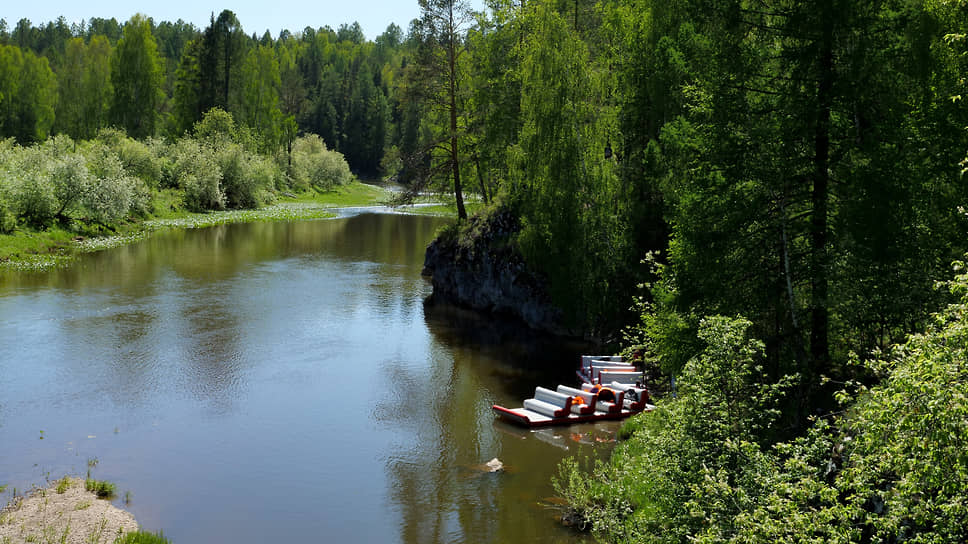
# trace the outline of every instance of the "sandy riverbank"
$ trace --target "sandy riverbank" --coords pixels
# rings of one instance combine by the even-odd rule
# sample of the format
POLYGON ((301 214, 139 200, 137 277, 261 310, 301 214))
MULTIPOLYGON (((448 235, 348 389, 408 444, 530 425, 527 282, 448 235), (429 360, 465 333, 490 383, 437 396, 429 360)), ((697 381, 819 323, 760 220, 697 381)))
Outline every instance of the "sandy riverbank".
POLYGON ((17 544, 31 542, 45 543, 50 542, 75 544, 94 543, 113 543, 119 534, 138 530, 138 525, 132 514, 113 505, 110 501, 98 499, 94 493, 85 490, 84 480, 79 478, 68 478, 66 488, 60 487, 63 492, 58 493, 58 485, 62 480, 52 482, 49 487, 36 490, 26 497, 15 499, 0 511, 0 544, 17 544))

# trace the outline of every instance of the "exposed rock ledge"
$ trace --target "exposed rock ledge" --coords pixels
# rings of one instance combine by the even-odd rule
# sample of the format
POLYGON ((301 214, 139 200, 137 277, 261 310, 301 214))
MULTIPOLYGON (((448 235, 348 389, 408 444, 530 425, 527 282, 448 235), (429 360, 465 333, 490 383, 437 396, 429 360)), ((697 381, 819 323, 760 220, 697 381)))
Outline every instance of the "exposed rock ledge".
POLYGON ((558 335, 569 336, 574 333, 562 326, 562 313, 552 303, 544 280, 529 270, 520 254, 509 244, 514 234, 520 230, 520 222, 507 210, 498 210, 488 215, 470 218, 469 229, 456 236, 439 237, 428 246, 426 253, 423 274, 431 278, 433 291, 430 302, 442 301, 484 312, 513 316, 521 320, 533 329, 558 335))

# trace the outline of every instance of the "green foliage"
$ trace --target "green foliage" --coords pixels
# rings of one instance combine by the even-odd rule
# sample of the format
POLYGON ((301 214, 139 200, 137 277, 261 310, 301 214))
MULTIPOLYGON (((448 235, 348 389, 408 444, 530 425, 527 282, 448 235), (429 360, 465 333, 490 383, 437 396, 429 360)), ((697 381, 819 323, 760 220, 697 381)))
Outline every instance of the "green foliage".
POLYGON ((968 490, 968 459, 964 454, 968 400, 964 363, 968 358, 968 275, 959 261, 957 277, 946 288, 958 300, 933 316, 927 329, 893 348, 888 356, 867 366, 882 379, 876 386, 852 385, 852 391, 838 395, 845 404, 843 412, 816 419, 803 435, 787 442, 770 443, 771 421, 775 421, 778 394, 785 384, 765 385, 755 365, 761 345, 743 338, 749 322, 719 318, 703 320, 698 333, 706 347, 682 369, 679 398, 662 402, 654 413, 638 416, 628 425, 631 436, 618 447, 610 464, 597 466, 593 473, 571 461, 561 466, 557 487, 605 542, 838 542, 961 542, 968 534, 964 498, 968 490))
POLYGON ((24 144, 45 140, 54 121, 54 110, 57 99, 57 80, 49 65, 47 58, 37 56, 31 51, 24 51, 13 45, 0 45, 0 136, 15 138, 19 143, 24 144))
POLYGON ((291 175, 293 185, 298 188, 305 188, 312 187, 318 190, 328 190, 336 186, 345 185, 353 179, 347 163, 340 153, 328 150, 322 139, 318 135, 309 134, 297 138, 293 144, 292 155, 292 170, 291 175))
POLYGON ((139 179, 152 188, 158 188, 161 179, 163 161, 156 153, 160 146, 160 141, 150 141, 146 143, 131 139, 126 137, 117 148, 113 148, 126 172, 139 179))
MULTIPOLYGON (((50 178, 54 186, 54 193, 59 205, 57 215, 65 215, 77 211, 83 205, 84 200, 92 189, 91 175, 87 167, 87 161, 82 155, 74 153, 66 153, 62 154, 53 154, 47 167, 50 178)), ((52 147, 45 144, 44 148, 52 147)), ((57 138, 67 138, 65 135, 57 138)))
POLYGON ((5 194, 2 188, 0 188, 0 234, 10 234, 15 230, 17 222, 15 213, 11 208, 10 204, 8 204, 9 196, 5 194))
POLYGON ((96 480, 88 477, 85 481, 85 490, 93 493, 100 499, 110 499, 116 494, 116 485, 110 482, 101 480, 96 480))
POLYGON ((222 147, 234 143, 242 143, 246 136, 236 123, 232 114, 220 108, 214 108, 205 112, 201 120, 193 125, 193 134, 199 140, 212 147, 222 147))
POLYGON ((194 138, 182 138, 176 145, 173 152, 174 159, 168 168, 166 185, 181 186, 185 191, 185 203, 190 210, 197 211, 231 208, 255 208, 270 201, 270 191, 281 185, 282 173, 269 159, 255 155, 252 134, 244 127, 239 127, 231 114, 218 108, 212 108, 194 127, 194 138))
POLYGON ((260 46, 250 50, 246 57, 242 72, 244 83, 240 120, 253 130, 260 142, 260 148, 269 152, 276 147, 279 140, 282 121, 282 113, 279 108, 279 88, 281 84, 278 62, 272 49, 267 46, 260 46))
POLYGON ((699 336, 705 348, 685 365, 679 378, 679 398, 658 404, 656 411, 638 416, 637 429, 628 440, 620 445, 610 464, 598 467, 593 478, 582 477, 575 466, 563 466, 557 485, 569 498, 580 497, 582 502, 574 505, 606 541, 653 542, 683 542, 710 521, 724 522, 742 511, 744 505, 754 503, 763 485, 755 476, 761 464, 769 462, 756 438, 764 436, 778 415, 778 399, 790 383, 789 379, 773 384, 765 381, 759 364, 762 360, 763 343, 747 337, 750 321, 713 316, 700 322, 699 336))
POLYGON ((71 482, 69 477, 65 476, 57 481, 55 489, 56 493, 61 494, 65 493, 71 486, 71 482))
POLYGON ((109 147, 94 141, 85 151, 88 159, 88 166, 96 181, 92 185, 86 196, 85 207, 93 220, 105 225, 115 224, 132 212, 145 215, 150 198, 149 190, 143 180, 129 175, 118 156, 109 147))
POLYGON ((174 75, 175 79, 172 97, 172 110, 168 119, 168 134, 175 139, 189 132, 194 124, 201 119, 203 111, 198 92, 201 82, 201 76, 199 62, 200 44, 198 40, 193 40, 188 42, 184 48, 178 67, 174 75))
POLYGON ((37 228, 43 228, 51 224, 59 207, 55 193, 55 189, 48 174, 28 165, 21 163, 21 167, 14 166, 15 170, 7 170, 5 176, 7 180, 12 207, 18 217, 22 219, 27 225, 37 228))
POLYGON ((114 91, 111 80, 111 61, 112 47, 105 36, 94 36, 88 44, 81 37, 73 38, 67 42, 64 60, 57 72, 59 97, 56 110, 55 129, 77 139, 90 139, 107 124, 114 91))
POLYGON ((170 540, 164 537, 162 532, 156 533, 141 531, 133 531, 125 534, 114 541, 114 544, 170 544, 170 540))
POLYGON ((221 186, 225 195, 226 205, 230 208, 257 208, 268 201, 268 190, 274 187, 274 182, 277 177, 275 165, 267 159, 250 158, 240 146, 232 145, 217 150, 215 159, 219 166, 222 175, 221 180, 221 186))
POLYGON ((112 60, 111 82, 114 89, 114 95, 111 112, 113 122, 135 138, 142 138, 155 135, 157 127, 158 110, 162 97, 161 84, 164 76, 157 48, 157 44, 151 32, 151 23, 148 18, 141 14, 135 14, 124 26, 123 36, 115 48, 112 60))
POLYGON ((853 492, 864 505, 874 505, 873 511, 865 510, 864 517, 876 540, 909 539, 916 541, 954 542, 964 540, 968 534, 968 518, 964 498, 968 493, 968 460, 963 451, 968 439, 968 428, 964 425, 968 414, 968 383, 965 379, 968 356, 968 276, 964 272, 964 263, 956 264, 959 275, 947 287, 959 300, 933 316, 926 332, 911 336, 906 343, 895 348, 887 360, 874 364, 876 369, 888 374, 882 384, 860 395, 844 421, 845 456, 848 461, 838 482, 840 488, 853 492))
POLYGON ((614 157, 606 158, 603 151, 608 143, 605 136, 614 113, 603 95, 608 85, 598 74, 589 69, 589 53, 586 45, 570 30, 567 22, 545 2, 530 3, 525 15, 530 31, 521 46, 520 82, 523 123, 518 142, 509 152, 512 203, 519 210, 523 226, 519 241, 526 260, 548 276, 554 300, 568 312, 573 322, 599 333, 612 328, 615 315, 614 298, 625 285, 622 275, 630 255, 627 199, 618 177, 614 157))
POLYGON ((951 211, 961 197, 954 167, 966 133, 952 121, 966 115, 946 99, 958 84, 939 27, 963 25, 963 21, 945 20, 923 3, 779 2, 758 6, 738 1, 735 12, 716 4, 669 6, 656 2, 633 20, 634 36, 621 77, 629 100, 625 108, 628 133, 638 142, 636 172, 660 191, 669 231, 668 274, 675 279, 674 297, 662 300, 667 315, 738 313, 749 317, 770 348, 774 372, 803 372, 810 402, 830 403, 829 394, 819 387, 820 375, 846 378, 856 371, 844 364, 851 349, 866 356, 917 329, 940 298, 930 284, 947 262, 962 252, 964 222, 951 211), (931 150, 910 148, 906 142, 930 134, 931 150))
POLYGON ((221 179, 221 172, 218 164, 215 159, 213 150, 193 139, 182 139, 172 147, 173 163, 172 167, 173 175, 179 185, 185 192, 184 198, 186 207, 190 210, 197 211, 225 209, 226 203, 226 197, 220 185, 221 179))
POLYGON ((223 10, 216 19, 213 14, 210 25, 203 32, 198 53, 199 79, 198 95, 201 112, 217 107, 234 113, 239 102, 240 80, 239 75, 245 53, 246 38, 240 22, 231 10, 223 10))

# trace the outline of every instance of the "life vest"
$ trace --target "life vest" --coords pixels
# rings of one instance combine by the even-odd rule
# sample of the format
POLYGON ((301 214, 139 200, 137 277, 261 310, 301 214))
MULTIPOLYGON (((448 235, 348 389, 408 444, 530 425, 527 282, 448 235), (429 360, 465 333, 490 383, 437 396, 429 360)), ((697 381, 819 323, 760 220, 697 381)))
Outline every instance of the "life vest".
POLYGON ((618 394, 621 392, 603 386, 600 384, 596 384, 592 387, 591 392, 598 394, 599 401, 617 403, 618 401, 618 394))

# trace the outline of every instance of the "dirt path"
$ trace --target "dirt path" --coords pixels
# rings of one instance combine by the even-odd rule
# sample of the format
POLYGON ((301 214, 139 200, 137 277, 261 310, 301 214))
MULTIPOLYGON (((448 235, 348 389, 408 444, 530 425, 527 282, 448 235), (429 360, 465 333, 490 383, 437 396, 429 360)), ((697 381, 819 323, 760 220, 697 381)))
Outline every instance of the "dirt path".
POLYGON ((114 506, 108 501, 98 499, 95 494, 85 490, 84 480, 79 478, 68 478, 64 486, 64 480, 53 481, 49 487, 37 490, 27 497, 14 500, 0 511, 0 544, 40 543, 75 544, 110 544, 122 533, 138 530, 138 525, 132 514, 114 506))

